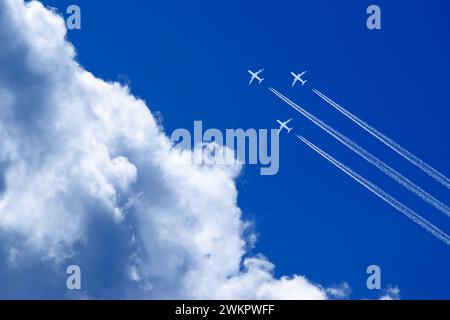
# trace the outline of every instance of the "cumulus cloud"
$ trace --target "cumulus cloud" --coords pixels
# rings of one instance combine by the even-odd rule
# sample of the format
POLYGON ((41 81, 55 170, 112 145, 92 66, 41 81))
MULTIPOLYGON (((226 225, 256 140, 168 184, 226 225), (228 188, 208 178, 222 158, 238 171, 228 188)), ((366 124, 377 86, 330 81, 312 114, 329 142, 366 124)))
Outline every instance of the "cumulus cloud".
MULTIPOLYGON (((326 289, 300 276, 274 278, 274 265, 261 255, 248 257, 246 251, 245 224, 238 206, 235 179, 241 170, 239 166, 202 166, 186 165, 185 157, 191 157, 189 152, 176 150, 157 124, 145 102, 134 97, 126 86, 103 81, 82 68, 75 60, 75 49, 65 40, 66 32, 63 19, 37 1, 0 0, 0 235, 3 245, 1 262, 9 260, 9 267, 0 267, 1 295, 9 297, 27 297, 24 291, 7 292, 10 275, 29 273, 29 278, 35 279, 33 285, 36 291, 52 290, 53 298, 66 296, 64 267, 69 262, 81 265, 84 297, 99 298, 239 298, 324 299, 328 297, 326 289)), ((19 281, 31 296, 29 283, 19 281)), ((340 291, 335 288, 332 293, 338 296, 340 291)))

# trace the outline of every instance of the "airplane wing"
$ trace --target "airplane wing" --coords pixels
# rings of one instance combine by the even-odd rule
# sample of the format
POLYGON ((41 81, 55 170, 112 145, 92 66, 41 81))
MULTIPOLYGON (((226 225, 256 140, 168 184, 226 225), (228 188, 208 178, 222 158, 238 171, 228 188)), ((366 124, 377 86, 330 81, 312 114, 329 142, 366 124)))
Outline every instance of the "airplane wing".
POLYGON ((291 118, 289 119, 284 123, 287 124, 293 119, 291 118))

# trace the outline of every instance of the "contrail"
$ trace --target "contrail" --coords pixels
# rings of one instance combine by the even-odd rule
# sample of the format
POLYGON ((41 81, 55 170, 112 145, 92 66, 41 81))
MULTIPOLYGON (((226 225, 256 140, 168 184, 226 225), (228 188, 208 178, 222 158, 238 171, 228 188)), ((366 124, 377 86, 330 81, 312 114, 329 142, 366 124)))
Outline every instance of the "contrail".
POLYGON ((355 123, 377 139, 416 166, 433 178, 449 189, 450 189, 450 179, 413 154, 391 139, 368 124, 326 96, 317 89, 313 89, 314 93, 315 93, 333 107, 355 123))
POLYGON ((269 88, 272 92, 289 105, 336 139, 350 149, 373 165, 400 184, 437 209, 450 217, 450 208, 417 185, 397 171, 381 160, 379 159, 339 132, 302 108, 293 102, 273 88, 269 88))
POLYGON ((332 157, 303 137, 301 136, 296 136, 302 141, 311 148, 342 171, 390 205, 402 213, 414 222, 448 245, 450 245, 450 236, 444 232, 427 220, 400 202, 380 188, 332 157))

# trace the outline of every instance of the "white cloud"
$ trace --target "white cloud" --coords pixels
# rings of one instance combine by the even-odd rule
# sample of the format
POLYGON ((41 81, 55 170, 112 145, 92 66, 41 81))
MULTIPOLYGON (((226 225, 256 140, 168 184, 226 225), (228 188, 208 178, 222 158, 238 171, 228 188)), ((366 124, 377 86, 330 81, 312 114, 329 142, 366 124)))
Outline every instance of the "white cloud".
MULTIPOLYGON (((81 268, 94 268, 87 273, 123 274, 124 280, 118 281, 123 287, 114 294, 114 286, 106 280, 97 285, 110 286, 116 299, 128 295, 152 298, 240 298, 327 299, 327 290, 301 276, 273 278, 274 265, 262 256, 245 258, 244 222, 236 202, 237 194, 235 179, 240 167, 182 165, 182 158, 190 155, 173 150, 170 142, 160 129, 146 104, 132 96, 128 89, 116 83, 108 83, 87 72, 74 60, 75 50, 65 39, 65 28, 62 18, 35 1, 24 4, 22 0, 0 0, 0 99, 1 103, 0 124, 0 221, 0 232, 15 238, 16 243, 10 257, 17 264, 17 259, 36 257, 55 265, 68 259, 85 261, 81 268)), ((96 288, 95 281, 103 277, 93 276, 82 286, 96 288)), ((82 293, 93 298, 104 295, 103 290, 82 293)))
POLYGON ((397 287, 388 287, 388 288, 384 290, 384 292, 379 299, 380 300, 399 300, 400 298, 400 289, 397 287))
POLYGON ((329 297, 331 297, 335 299, 344 299, 349 297, 351 292, 351 289, 349 285, 348 284, 344 282, 344 283, 327 288, 326 291, 329 297))

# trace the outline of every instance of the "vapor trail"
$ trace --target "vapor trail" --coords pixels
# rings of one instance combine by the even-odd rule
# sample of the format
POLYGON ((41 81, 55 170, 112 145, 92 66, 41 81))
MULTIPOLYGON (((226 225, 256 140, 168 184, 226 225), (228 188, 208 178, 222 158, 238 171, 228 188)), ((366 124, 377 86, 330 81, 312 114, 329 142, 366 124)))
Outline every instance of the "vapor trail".
POLYGON ((450 179, 413 154, 391 139, 368 124, 326 96, 318 90, 314 89, 313 90, 315 93, 333 107, 355 123, 366 131, 380 141, 413 164, 433 178, 449 189, 450 189, 450 179))
POLYGON ((302 141, 311 148, 342 171, 390 205, 402 213, 414 222, 448 245, 450 245, 450 236, 444 232, 427 220, 400 202, 380 188, 371 182, 349 168, 329 155, 302 136, 296 136, 302 141))
POLYGON ((293 108, 329 134, 344 145, 366 160, 373 165, 407 189, 443 213, 450 217, 450 208, 407 178, 384 162, 376 157, 366 150, 336 130, 302 108, 293 102, 273 88, 268 89, 293 108))

